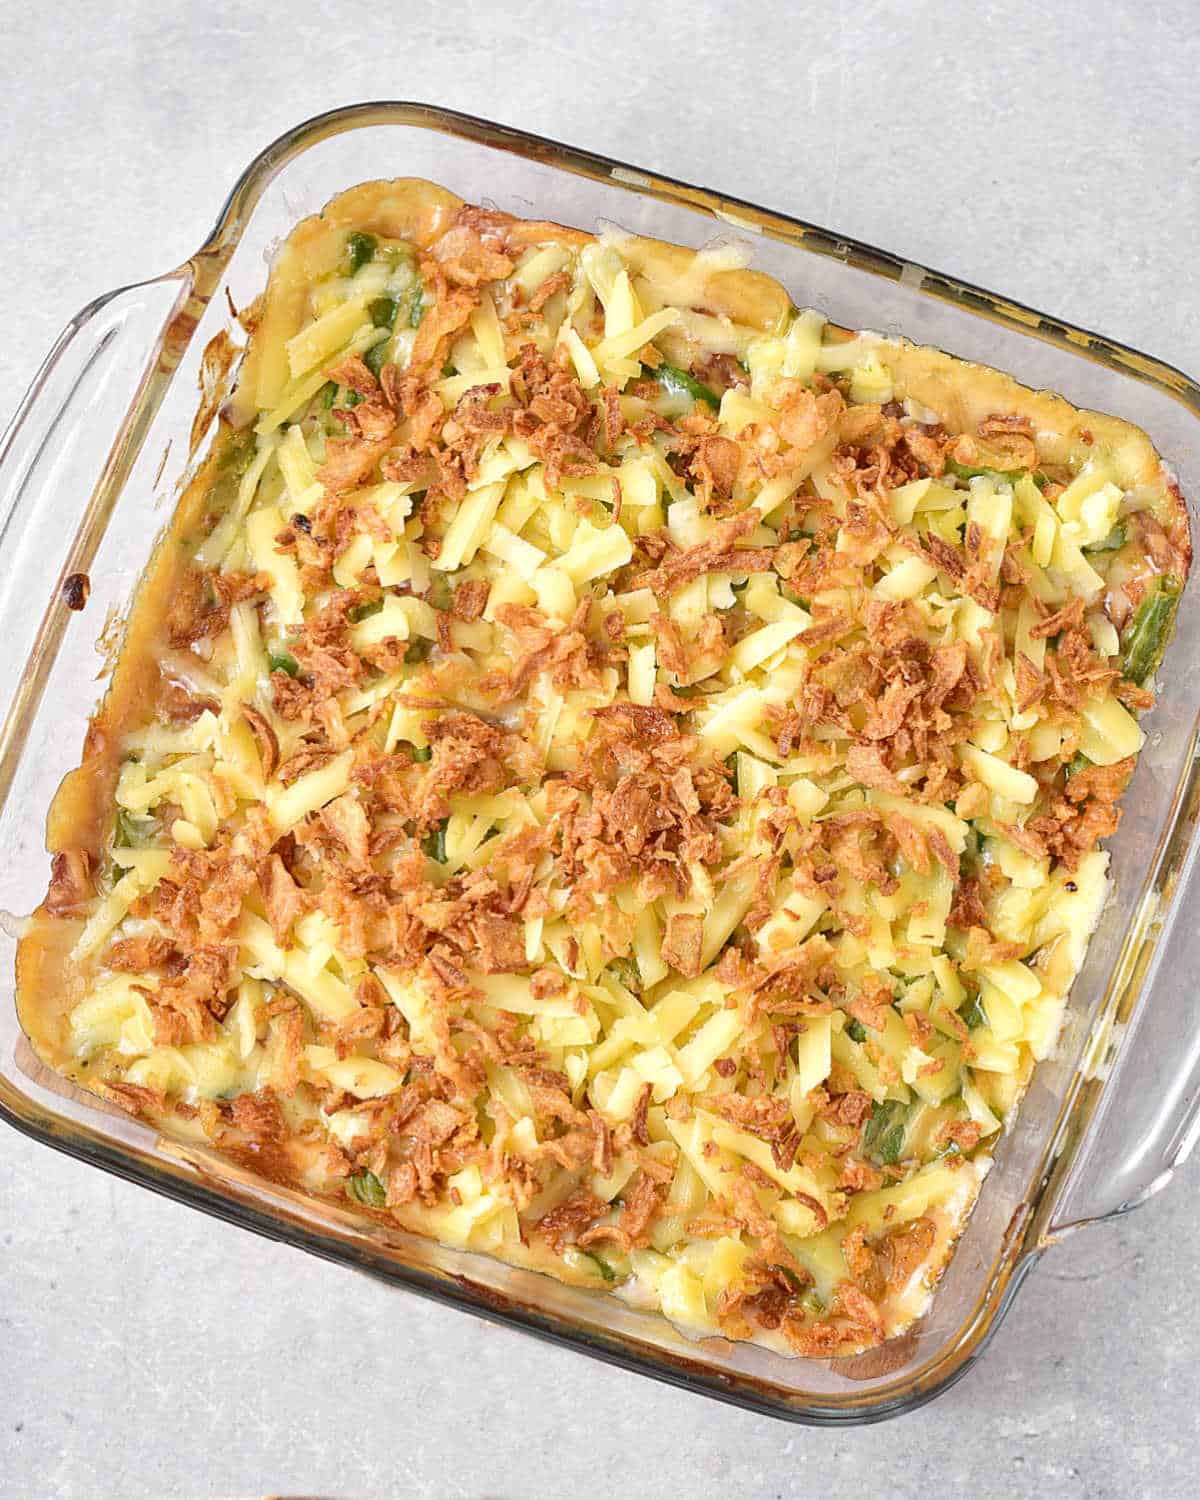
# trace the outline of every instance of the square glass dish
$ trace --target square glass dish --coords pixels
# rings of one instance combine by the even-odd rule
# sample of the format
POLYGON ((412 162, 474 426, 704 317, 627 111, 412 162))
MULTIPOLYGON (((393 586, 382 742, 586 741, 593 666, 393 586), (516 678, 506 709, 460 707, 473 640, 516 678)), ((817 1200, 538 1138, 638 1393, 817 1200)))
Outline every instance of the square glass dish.
POLYGON ((1200 1025, 1181 1009, 1197 938, 1177 917, 1194 863, 1200 784, 1195 765, 1200 681, 1182 666, 1200 646, 1198 584, 1188 585, 1120 832, 1111 843, 1113 891, 1075 987, 1056 1057, 1040 1065, 927 1314, 902 1336, 864 1355, 828 1360, 786 1358, 753 1344, 690 1339, 663 1319, 602 1295, 374 1224, 255 1179, 213 1154, 176 1144, 65 1082, 38 1062, 18 1026, 13 959, 22 918, 45 894, 44 814, 63 775, 75 765, 122 616, 216 412, 197 396, 214 378, 206 350, 263 287, 272 250, 297 221, 349 185, 376 177, 425 176, 471 200, 589 230, 605 220, 637 233, 698 247, 717 240, 746 242, 754 265, 837 323, 930 344, 1141 425, 1175 472, 1185 496, 1200 495, 1200 388, 1177 371, 1136 352, 804 223, 486 122, 420 105, 381 102, 337 111, 301 125, 260 154, 238 183, 206 244, 178 270, 100 298, 70 323, 37 376, 0 449, 0 701, 7 705, 0 756, 0 1115, 34 1138, 254 1231, 641 1372, 777 1416, 824 1423, 874 1420, 923 1402, 944 1389, 975 1360, 1040 1251, 1067 1231, 1133 1207, 1162 1186, 1193 1144, 1200 1115, 1200 1025))

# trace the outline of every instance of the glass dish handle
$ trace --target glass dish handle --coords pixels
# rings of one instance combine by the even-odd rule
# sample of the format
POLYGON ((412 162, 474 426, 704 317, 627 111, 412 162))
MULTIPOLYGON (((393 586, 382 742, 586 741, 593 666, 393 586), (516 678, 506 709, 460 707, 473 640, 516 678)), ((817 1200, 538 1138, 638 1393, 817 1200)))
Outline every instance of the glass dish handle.
POLYGON ((1200 892, 1194 847, 1177 884, 1176 894, 1146 974, 1142 1000, 1116 1046, 1112 1035, 1093 1073, 1105 1079, 1087 1143, 1077 1157, 1057 1197, 1043 1240, 1052 1242, 1081 1227, 1121 1215, 1145 1203, 1166 1185, 1200 1139, 1200 1016, 1191 1000, 1194 979, 1200 960, 1200 926, 1188 906, 1200 892))
POLYGON ((191 321, 185 305, 189 288, 186 273, 179 273, 111 292, 88 305, 63 330, 38 372, 0 440, 0 654, 0 711, 12 704, 46 620, 45 608, 70 572, 85 570, 114 490, 116 454, 136 455, 139 433, 127 444, 126 427, 131 420, 144 429, 157 402, 134 399, 166 366, 191 321))

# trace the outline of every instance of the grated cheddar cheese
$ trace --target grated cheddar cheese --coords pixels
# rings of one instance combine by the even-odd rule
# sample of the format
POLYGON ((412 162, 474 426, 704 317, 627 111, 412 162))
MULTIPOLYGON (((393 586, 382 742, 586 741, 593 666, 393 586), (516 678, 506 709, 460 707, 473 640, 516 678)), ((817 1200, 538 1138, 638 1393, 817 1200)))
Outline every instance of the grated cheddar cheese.
POLYGON ((54 811, 54 879, 20 951, 22 1017, 42 1056, 75 1080, 173 1132, 358 1213, 625 1297, 689 1327, 808 1355, 851 1353, 899 1333, 924 1305, 1034 1067, 1049 1051, 1106 893, 1106 838, 1145 735, 1139 723, 1191 558, 1185 511, 1157 456, 1137 430, 926 348, 833 327, 731 253, 578 232, 471 207, 428 183, 364 183, 297 228, 279 252, 216 443, 144 585, 102 719, 111 753, 70 778, 54 811))

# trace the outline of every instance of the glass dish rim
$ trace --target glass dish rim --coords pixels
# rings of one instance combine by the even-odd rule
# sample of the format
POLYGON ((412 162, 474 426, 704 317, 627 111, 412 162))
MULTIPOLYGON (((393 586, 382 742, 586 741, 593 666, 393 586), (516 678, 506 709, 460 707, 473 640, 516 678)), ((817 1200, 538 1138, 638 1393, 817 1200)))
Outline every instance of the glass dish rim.
MULTIPOLYGON (((767 1415, 822 1425, 870 1422, 916 1407, 947 1389, 978 1359, 1046 1242, 1039 1237, 1060 1199, 1072 1165, 1085 1156, 1103 1086, 1084 1097, 1084 1077, 1078 1072, 1069 1085, 1044 1153, 1052 1168, 1025 1199, 992 1271, 958 1334, 939 1346, 916 1371, 906 1371, 887 1387, 852 1396, 793 1404, 780 1396, 778 1385, 639 1346, 620 1333, 600 1334, 459 1277, 446 1279, 258 1207, 227 1184, 219 1189, 202 1176, 186 1175, 160 1158, 118 1145, 75 1122, 43 1125, 21 1116, 0 1095, 0 1117, 30 1137, 232 1223, 382 1279, 634 1371, 767 1415), (1060 1139, 1065 1124, 1073 1125, 1070 1143, 1060 1139)), ((326 111, 291 128, 258 153, 234 183, 204 244, 178 266, 94 300, 70 327, 124 291, 176 280, 186 286, 188 304, 205 308, 254 208, 274 177, 294 158, 333 135, 374 126, 398 125, 443 133, 682 204, 738 228, 770 234, 768 225, 787 226, 792 244, 893 279, 917 275, 919 289, 1110 367, 1156 387, 1200 417, 1200 388, 1182 371, 1135 349, 929 268, 919 267, 852 237, 833 233, 805 220, 469 114, 409 101, 371 101, 326 111), (749 218, 744 224, 729 209, 743 210, 749 218)), ((1146 883, 1157 883, 1183 800, 1193 801, 1200 775, 1193 758, 1181 781, 1146 883)), ((116 447, 128 442, 132 415, 145 398, 145 382, 134 395, 116 447)), ((1122 942, 1122 954, 1137 936, 1132 922, 1122 942)), ((25 402, 15 414, 10 433, 20 424, 25 402)), ((32 388, 55 359, 57 345, 32 388)))

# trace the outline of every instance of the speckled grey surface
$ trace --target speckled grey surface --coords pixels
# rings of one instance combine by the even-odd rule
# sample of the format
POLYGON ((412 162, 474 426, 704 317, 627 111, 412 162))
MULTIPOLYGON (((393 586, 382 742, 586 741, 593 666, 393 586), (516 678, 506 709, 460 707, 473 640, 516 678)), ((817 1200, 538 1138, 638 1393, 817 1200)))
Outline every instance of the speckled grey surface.
MULTIPOLYGON (((275 134, 317 110, 367 97, 417 97, 468 109, 792 211, 1137 344, 1193 372, 1200 370, 1198 37, 1194 3, 945 4, 882 0, 830 7, 724 3, 483 6, 83 1, 45 9, 2 0, 0 366, 0 412, 10 410, 62 322, 96 292, 175 264, 201 240, 236 173, 275 134)), ((1182 1497, 1197 1494, 1200 1237, 1194 1231, 1200 1180, 1193 1165, 1147 1210, 1053 1249, 1026 1286, 982 1365, 935 1405, 884 1427, 834 1432, 791 1428, 707 1403, 402 1295, 196 1216, 3 1132, 0 1136, 0 1497, 127 1500, 264 1494, 534 1500, 552 1496, 788 1497, 793 1495, 1182 1497)))

